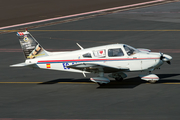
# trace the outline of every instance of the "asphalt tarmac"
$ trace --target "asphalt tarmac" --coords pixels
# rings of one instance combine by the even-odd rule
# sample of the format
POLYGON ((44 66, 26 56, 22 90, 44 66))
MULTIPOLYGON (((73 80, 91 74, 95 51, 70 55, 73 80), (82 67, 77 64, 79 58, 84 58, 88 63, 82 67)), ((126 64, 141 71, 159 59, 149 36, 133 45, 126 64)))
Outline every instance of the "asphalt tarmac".
POLYGON ((0 81, 0 118, 13 118, 36 119, 107 119, 140 120, 167 120, 171 119, 176 120, 180 119, 179 110, 180 112, 180 105, 179 101, 180 97, 180 66, 180 54, 179 42, 180 36, 179 20, 180 16, 180 2, 173 2, 170 3, 131 10, 93 17, 94 18, 85 19, 37 28, 32 30, 40 30, 38 31, 33 31, 29 30, 31 33, 45 49, 52 51, 74 50, 80 48, 75 44, 78 43, 85 48, 114 43, 124 43, 137 48, 147 48, 157 52, 161 51, 162 52, 171 55, 173 58, 171 66, 165 63, 160 69, 153 72, 159 76, 161 80, 155 84, 150 84, 140 79, 138 75, 144 73, 127 73, 128 77, 122 82, 117 82, 111 79, 111 83, 104 86, 100 86, 89 81, 90 77, 95 76, 92 74, 87 74, 87 78, 84 78, 82 74, 53 71, 38 69, 33 70, 29 68, 10 68, 9 65, 19 63, 24 61, 24 57, 18 40, 15 32, 3 34, 0 35, 1 44, 0 45, 1 64, 0 81), (82 30, 80 31, 57 31, 59 30, 82 30), (107 30, 106 32, 102 31, 92 31, 95 30, 107 30), (84 31, 86 30, 93 30, 91 31, 84 31))
POLYGON ((92 1, 86 0, 50 0, 52 1, 46 0, 20 0, 2 0, 0 4, 0 27, 28 22, 40 20, 57 17, 74 14, 98 10, 115 7, 119 6, 133 4, 149 1, 151 0, 90 0, 92 1))

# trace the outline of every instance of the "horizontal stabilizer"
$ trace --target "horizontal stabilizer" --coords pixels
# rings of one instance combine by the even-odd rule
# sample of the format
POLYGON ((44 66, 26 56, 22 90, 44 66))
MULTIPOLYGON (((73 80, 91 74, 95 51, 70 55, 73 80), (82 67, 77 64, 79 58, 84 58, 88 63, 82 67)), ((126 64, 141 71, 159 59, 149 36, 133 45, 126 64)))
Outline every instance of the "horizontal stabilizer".
POLYGON ((30 64, 26 64, 24 61, 23 63, 13 64, 15 65, 10 65, 10 67, 23 67, 35 65, 35 63, 30 64))

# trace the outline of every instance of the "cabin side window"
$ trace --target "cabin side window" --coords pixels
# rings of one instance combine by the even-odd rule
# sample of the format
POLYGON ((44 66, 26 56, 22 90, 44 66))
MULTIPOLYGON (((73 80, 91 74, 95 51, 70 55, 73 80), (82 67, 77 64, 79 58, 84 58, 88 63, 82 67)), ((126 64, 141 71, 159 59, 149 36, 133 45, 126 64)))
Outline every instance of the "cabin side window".
POLYGON ((106 57, 106 50, 104 49, 102 50, 97 50, 93 51, 93 53, 95 57, 102 58, 106 57))
POLYGON ((84 58, 92 58, 91 53, 86 53, 82 55, 84 58))
POLYGON ((113 49, 108 49, 108 56, 111 57, 115 57, 124 56, 124 54, 122 50, 120 49, 122 48, 117 48, 113 49))

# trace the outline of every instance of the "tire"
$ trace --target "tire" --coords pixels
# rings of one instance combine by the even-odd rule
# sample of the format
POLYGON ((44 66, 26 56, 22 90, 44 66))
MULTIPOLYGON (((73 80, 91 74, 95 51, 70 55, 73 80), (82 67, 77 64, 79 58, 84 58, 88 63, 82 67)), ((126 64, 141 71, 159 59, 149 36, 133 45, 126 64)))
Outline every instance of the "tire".
POLYGON ((149 80, 149 83, 153 84, 157 82, 156 80, 149 80))
POLYGON ((96 83, 100 86, 108 85, 107 84, 107 83, 96 83))
POLYGON ((122 77, 118 77, 114 79, 117 81, 123 81, 123 78, 122 77))

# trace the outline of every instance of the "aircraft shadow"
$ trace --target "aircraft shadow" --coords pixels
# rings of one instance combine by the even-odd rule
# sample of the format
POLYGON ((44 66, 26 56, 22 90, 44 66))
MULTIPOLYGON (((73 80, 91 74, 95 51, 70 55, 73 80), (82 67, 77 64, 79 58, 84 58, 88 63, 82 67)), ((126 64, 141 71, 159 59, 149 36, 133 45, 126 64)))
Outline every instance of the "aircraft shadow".
POLYGON ((38 84, 54 84, 59 83, 63 82, 62 83, 64 82, 69 83, 67 82, 71 83, 73 82, 76 83, 81 83, 79 82, 83 83, 82 82, 92 83, 89 78, 83 79, 78 79, 68 78, 62 79, 64 78, 60 79, 57 79, 49 81, 48 81, 41 83, 38 84))
MULTIPOLYGON (((102 85, 97 88, 132 88, 136 87, 141 84, 150 83, 147 81, 141 80, 140 77, 132 77, 134 78, 130 78, 123 80, 125 81, 120 82, 116 81, 111 81, 110 83, 103 85, 102 85)), ((180 83, 180 78, 179 80, 177 79, 165 79, 167 78, 176 76, 180 75, 180 74, 157 74, 158 77, 159 75, 160 80, 153 84, 157 84, 170 83, 180 83)))
MULTIPOLYGON (((98 85, 97 89, 104 88, 131 88, 131 89, 136 87, 142 84, 149 83, 149 82, 142 80, 138 77, 132 77, 134 78, 129 78, 124 80, 120 82, 113 80, 111 80, 111 82, 107 84, 100 85, 100 86, 98 85)), ((83 79, 76 79, 70 78, 67 78, 63 79, 57 79, 40 83, 38 84, 54 84, 64 82, 69 83, 67 82, 72 83, 92 83, 89 78, 83 79)), ((180 80, 174 79, 165 79, 167 78, 176 76, 180 75, 180 74, 156 74, 159 76, 160 80, 154 84, 170 83, 180 83, 180 80)))
POLYGON ((179 76, 180 74, 157 74, 157 77, 158 75, 160 79, 157 83, 157 84, 160 83, 180 83, 180 79, 173 79, 175 78, 169 79, 165 79, 171 77, 179 76))
POLYGON ((131 89, 136 87, 141 84, 145 83, 147 82, 142 80, 138 77, 134 77, 132 78, 126 79, 122 81, 117 81, 113 80, 112 79, 110 83, 101 85, 98 87, 97 88, 97 89, 104 88, 112 88, 110 89, 115 88, 117 88, 115 89, 120 88, 131 88, 131 89))

